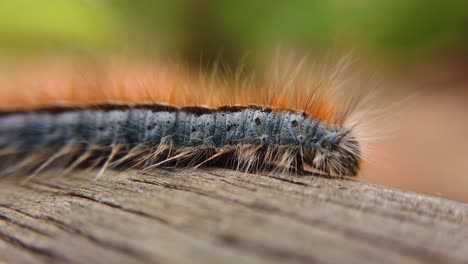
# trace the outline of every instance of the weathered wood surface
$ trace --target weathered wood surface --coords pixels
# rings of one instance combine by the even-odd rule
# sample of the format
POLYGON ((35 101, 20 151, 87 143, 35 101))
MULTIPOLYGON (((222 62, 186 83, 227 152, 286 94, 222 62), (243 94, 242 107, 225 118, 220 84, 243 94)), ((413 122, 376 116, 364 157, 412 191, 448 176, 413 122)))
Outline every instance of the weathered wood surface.
POLYGON ((156 171, 149 176, 133 172, 122 173, 109 171, 99 179, 93 179, 97 172, 82 172, 64 177, 43 176, 34 178, 23 185, 4 181, 0 183, 0 260, 7 263, 51 262, 90 263, 138 263, 145 262, 168 263, 316 263, 468 263, 468 205, 446 200, 397 191, 353 181, 313 177, 257 175, 237 173, 229 170, 212 169, 176 172, 156 171))

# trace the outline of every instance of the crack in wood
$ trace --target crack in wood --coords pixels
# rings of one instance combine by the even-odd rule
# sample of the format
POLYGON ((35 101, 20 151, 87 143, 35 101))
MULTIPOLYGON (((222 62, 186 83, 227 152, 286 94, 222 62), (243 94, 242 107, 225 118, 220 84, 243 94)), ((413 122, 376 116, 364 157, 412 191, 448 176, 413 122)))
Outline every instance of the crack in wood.
POLYGON ((16 220, 9 217, 5 215, 0 213, 0 220, 2 220, 9 223, 24 229, 28 230, 37 234, 49 237, 51 237, 52 236, 48 233, 36 228, 21 223, 16 220))
POLYGON ((0 239, 9 244, 30 252, 40 255, 47 258, 47 259, 52 260, 59 261, 65 263, 71 263, 72 261, 65 257, 49 249, 36 246, 26 243, 12 235, 9 235, 0 230, 0 239))
POLYGON ((65 194, 63 195, 67 196, 82 199, 96 203, 116 209, 117 209, 124 212, 134 214, 132 215, 137 215, 145 218, 157 221, 166 225, 169 225, 169 222, 168 222, 164 219, 141 211, 129 209, 117 204, 107 201, 103 201, 90 196, 85 195, 81 193, 72 191, 65 194))
POLYGON ((272 259, 289 262, 297 261, 303 263, 320 263, 320 260, 309 255, 299 254, 286 250, 276 247, 270 247, 264 244, 254 243, 250 243, 232 234, 222 234, 218 236, 218 240, 222 243, 247 251, 272 259))
MULTIPOLYGON (((119 245, 114 243, 110 243, 107 241, 103 241, 93 236, 83 232, 77 228, 75 228, 63 222, 49 216, 39 216, 31 214, 19 209, 13 207, 9 205, 0 204, 1 207, 5 208, 18 213, 46 223, 50 224, 59 229, 70 234, 77 235, 104 248, 122 253, 129 256, 137 258, 143 261, 149 261, 138 252, 131 248, 119 245)), ((35 228, 25 225, 17 223, 17 221, 13 220, 11 222, 19 226, 40 234, 52 238, 51 234, 35 228)), ((1 214, 0 218, 2 218, 1 214)))

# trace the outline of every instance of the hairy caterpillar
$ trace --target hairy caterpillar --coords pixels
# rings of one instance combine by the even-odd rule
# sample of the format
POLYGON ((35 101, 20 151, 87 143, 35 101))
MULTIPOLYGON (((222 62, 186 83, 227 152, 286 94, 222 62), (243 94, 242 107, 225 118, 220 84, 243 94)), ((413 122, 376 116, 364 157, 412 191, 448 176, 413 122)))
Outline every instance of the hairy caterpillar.
POLYGON ((83 165, 101 168, 100 173, 108 168, 121 167, 147 170, 157 167, 186 166, 195 167, 212 163, 221 163, 238 170, 249 171, 267 170, 280 171, 294 170, 300 173, 312 169, 336 176, 355 176, 361 167, 363 148, 359 141, 355 116, 360 100, 350 100, 346 103, 336 101, 336 90, 331 81, 318 81, 307 75, 298 67, 276 72, 273 78, 256 81, 241 74, 241 70, 230 75, 232 79, 220 78, 215 74, 210 77, 196 78, 189 74, 177 74, 175 79, 168 78, 171 74, 169 70, 107 66, 88 75, 76 75, 76 71, 59 67, 43 75, 32 74, 34 81, 24 82, 24 68, 16 80, 11 72, 2 78, 0 94, 4 94, 0 116, 0 154, 4 165, 1 175, 9 175, 21 170, 32 170, 36 173, 57 163, 64 163, 67 171, 83 165), (17 94, 6 87, 19 86, 17 94))

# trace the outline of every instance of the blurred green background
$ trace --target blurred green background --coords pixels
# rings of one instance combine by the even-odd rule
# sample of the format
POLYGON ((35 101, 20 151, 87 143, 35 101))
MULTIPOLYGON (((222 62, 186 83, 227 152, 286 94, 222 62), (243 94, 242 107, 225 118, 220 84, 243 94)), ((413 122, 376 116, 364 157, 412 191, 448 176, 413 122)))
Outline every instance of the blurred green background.
POLYGON ((5 56, 25 54, 29 55, 54 53, 77 54, 109 54, 178 57, 194 63, 209 63, 221 55, 226 63, 236 64, 246 54, 259 55, 270 51, 279 45, 290 47, 309 53, 319 55, 331 50, 351 50, 363 56, 407 63, 424 57, 441 55, 455 57, 468 54, 468 1, 460 0, 433 1, 425 0, 408 0, 374 1, 368 0, 344 1, 340 0, 318 1, 314 0, 266 1, 238 0, 234 1, 220 0, 174 0, 170 1, 132 0, 69 0, 1 0, 0 5, 0 53, 5 56))

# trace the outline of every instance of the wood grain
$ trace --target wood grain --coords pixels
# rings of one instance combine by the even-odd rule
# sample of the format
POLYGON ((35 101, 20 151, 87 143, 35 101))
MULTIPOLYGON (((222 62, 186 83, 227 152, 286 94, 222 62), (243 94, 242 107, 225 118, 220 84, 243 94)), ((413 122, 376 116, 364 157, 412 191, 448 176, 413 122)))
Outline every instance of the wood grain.
POLYGON ((468 263, 468 205, 437 198, 407 193, 354 181, 306 176, 279 176, 246 174, 220 169, 173 171, 156 170, 150 174, 141 174, 135 171, 123 172, 109 171, 96 180, 96 172, 81 172, 62 177, 54 176, 53 172, 36 177, 24 184, 10 181, 0 181, 0 260, 7 263, 65 262, 76 263, 285 263, 468 263))

